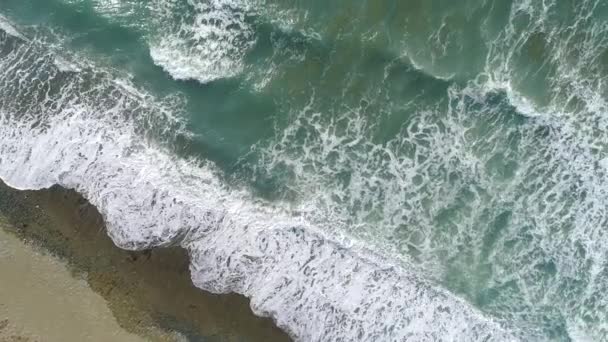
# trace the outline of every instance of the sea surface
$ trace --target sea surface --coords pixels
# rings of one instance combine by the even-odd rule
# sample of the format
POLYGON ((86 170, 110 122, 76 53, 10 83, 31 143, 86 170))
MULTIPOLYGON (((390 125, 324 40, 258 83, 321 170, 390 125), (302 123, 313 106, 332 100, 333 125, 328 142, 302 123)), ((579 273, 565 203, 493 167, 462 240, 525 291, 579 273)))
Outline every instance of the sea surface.
POLYGON ((190 252, 193 282, 200 288, 217 293, 237 292, 250 298, 255 314, 269 316, 296 341, 607 341, 608 331, 608 0, 0 0, 0 177, 15 188, 36 189, 58 184, 79 191, 104 214, 112 240, 121 248, 140 249, 179 244, 190 252))

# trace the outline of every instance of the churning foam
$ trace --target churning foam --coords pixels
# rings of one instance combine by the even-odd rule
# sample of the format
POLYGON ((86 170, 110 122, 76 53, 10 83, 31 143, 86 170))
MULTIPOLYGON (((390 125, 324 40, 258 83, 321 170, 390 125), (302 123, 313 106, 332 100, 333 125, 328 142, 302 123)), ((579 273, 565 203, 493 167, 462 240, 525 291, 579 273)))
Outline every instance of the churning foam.
POLYGON ((12 25, 8 19, 1 15, 0 16, 0 29, 11 36, 19 38, 23 40, 26 40, 26 38, 12 25))
POLYGON ((192 79, 204 83, 218 79, 236 76, 243 70, 243 59, 245 54, 254 42, 254 33, 247 20, 251 7, 246 0, 214 0, 202 2, 188 1, 188 10, 184 11, 171 2, 160 1, 157 11, 162 19, 158 34, 151 38, 150 52, 152 59, 175 79, 182 80, 192 79))
POLYGON ((116 244, 124 248, 137 249, 180 244, 190 252, 192 277, 197 286, 215 293, 238 292, 251 298, 251 306, 257 314, 271 317, 296 340, 307 341, 348 340, 470 341, 475 340, 513 340, 507 332, 463 301, 420 278, 406 269, 382 259, 360 254, 334 243, 302 218, 294 217, 286 210, 255 199, 245 192, 227 188, 219 179, 213 166, 176 158, 163 149, 146 142, 139 133, 144 123, 166 120, 162 104, 147 96, 134 96, 102 72, 62 73, 54 63, 54 57, 32 42, 24 42, 0 32, 0 45, 8 47, 0 55, 0 176, 12 186, 24 189, 39 189, 58 184, 78 191, 97 207, 107 222, 108 232, 116 244))
MULTIPOLYGON (((526 331, 528 340, 549 340, 557 335, 578 339, 606 340, 608 336, 608 249, 606 245, 608 190, 606 163, 608 152, 608 113, 605 58, 608 47, 608 23, 592 19, 596 9, 607 4, 603 1, 584 0, 577 3, 574 13, 565 21, 559 1, 515 1, 505 30, 489 46, 485 74, 467 84, 452 84, 448 90, 445 108, 416 108, 395 138, 378 143, 373 130, 374 119, 362 108, 331 116, 312 106, 294 109, 292 124, 279 132, 279 138, 261 147, 261 169, 269 175, 277 169, 293 175, 289 187, 311 199, 323 219, 333 214, 366 240, 417 257, 428 275, 443 279, 463 274, 458 280, 472 298, 479 299, 484 311, 511 322, 526 331), (538 94, 525 87, 541 78, 545 87, 537 87, 538 94), (535 67, 531 72, 521 72, 526 64, 535 67), (550 76, 533 78, 544 71, 550 76)), ((380 84, 377 89, 388 89, 391 84, 380 84)), ((378 96, 382 101, 389 96, 378 96)))

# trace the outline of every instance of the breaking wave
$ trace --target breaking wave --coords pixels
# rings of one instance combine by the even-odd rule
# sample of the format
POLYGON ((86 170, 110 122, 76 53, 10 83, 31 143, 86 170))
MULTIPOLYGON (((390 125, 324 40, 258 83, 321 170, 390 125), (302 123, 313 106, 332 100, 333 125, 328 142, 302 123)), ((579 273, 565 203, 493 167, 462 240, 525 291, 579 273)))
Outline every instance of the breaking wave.
POLYGON ((374 340, 388 338, 399 340, 434 340, 447 337, 453 340, 506 340, 509 335, 496 323, 482 315, 466 303, 409 271, 402 265, 394 264, 338 237, 329 237, 303 219, 280 207, 255 199, 246 192, 227 188, 220 180, 213 166, 199 161, 179 159, 145 136, 160 124, 180 126, 180 120, 171 114, 179 109, 116 81, 114 75, 89 67, 80 72, 60 71, 55 62, 56 58, 33 40, 28 42, 0 31, 0 175, 8 184, 21 189, 46 188, 56 184, 77 190, 99 209, 107 223, 108 233, 118 246, 129 249, 138 249, 180 244, 190 252, 193 282, 201 288, 215 293, 238 292, 250 298, 252 307, 257 314, 271 317, 296 340, 316 341, 335 340, 374 340))
MULTIPOLYGON (((108 224, 110 237, 121 247, 135 249, 178 244, 190 250, 193 283, 217 294, 235 291, 251 298, 255 312, 272 318, 296 340, 604 340, 608 335, 608 250, 605 246, 608 200, 608 131, 606 89, 608 39, 607 2, 582 0, 571 6, 559 1, 483 1, 474 15, 459 7, 444 17, 425 7, 386 19, 379 26, 321 15, 309 26, 310 13, 326 8, 275 4, 262 19, 278 27, 255 27, 258 3, 238 0, 154 1, 146 6, 154 18, 144 31, 153 61, 177 80, 195 80, 211 87, 211 82, 243 73, 249 53, 259 54, 241 85, 272 98, 280 109, 274 138, 259 140, 245 160, 253 183, 275 180, 282 200, 265 201, 245 190, 225 183, 222 172, 210 162, 178 157, 171 147, 178 134, 188 134, 180 100, 150 96, 115 73, 90 65, 74 65, 69 58, 51 53, 46 45, 25 37, 0 17, 0 135, 0 177, 18 188, 39 188, 59 184, 79 191, 99 208, 108 224), (433 24, 416 26, 416 18, 427 15, 433 24), (272 13, 286 14, 273 22, 272 13), (404 24, 409 35, 400 39, 404 24)), ((350 8, 355 13, 368 13, 367 4, 350 8)))

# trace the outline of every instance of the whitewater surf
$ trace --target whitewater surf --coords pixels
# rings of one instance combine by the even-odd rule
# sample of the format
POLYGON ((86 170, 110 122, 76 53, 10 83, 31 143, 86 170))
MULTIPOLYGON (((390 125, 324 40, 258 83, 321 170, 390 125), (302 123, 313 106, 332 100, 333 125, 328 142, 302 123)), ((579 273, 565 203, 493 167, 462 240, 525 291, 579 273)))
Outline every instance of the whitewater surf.
POLYGON ((18 189, 41 189, 57 184, 77 190, 101 211, 114 243, 128 250, 180 245, 189 250, 193 283, 213 293, 237 292, 250 298, 254 313, 271 318, 296 341, 409 341, 602 340, 608 337, 608 267, 604 240, 607 221, 607 146, 608 4, 593 0, 533 3, 529 1, 404 2, 301 2, 225 0, 144 1, 6 0, 0 6, 0 178, 18 189))

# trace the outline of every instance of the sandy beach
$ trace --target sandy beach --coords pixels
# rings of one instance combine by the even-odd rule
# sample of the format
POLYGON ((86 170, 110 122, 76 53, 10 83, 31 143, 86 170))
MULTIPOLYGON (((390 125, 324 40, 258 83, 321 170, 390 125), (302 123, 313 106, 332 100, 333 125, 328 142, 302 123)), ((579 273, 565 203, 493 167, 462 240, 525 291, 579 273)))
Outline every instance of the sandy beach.
POLYGON ((58 187, 40 191, 18 191, 0 184, 0 282, 0 341, 111 341, 289 341, 288 337, 268 320, 253 315, 246 298, 235 295, 212 295, 194 287, 190 281, 187 255, 181 248, 175 248, 138 252, 128 252, 115 247, 104 231, 103 221, 96 209, 75 192, 58 187))
MULTIPOLYGON (((103 297, 94 292, 82 278, 75 277, 64 262, 41 249, 20 240, 15 236, 7 232, 8 224, 0 217, 0 271, 3 279, 0 283, 0 341, 121 341, 130 342, 145 341, 145 339, 124 330, 117 322, 103 297)), ((159 336, 163 334, 159 330, 159 336)))

